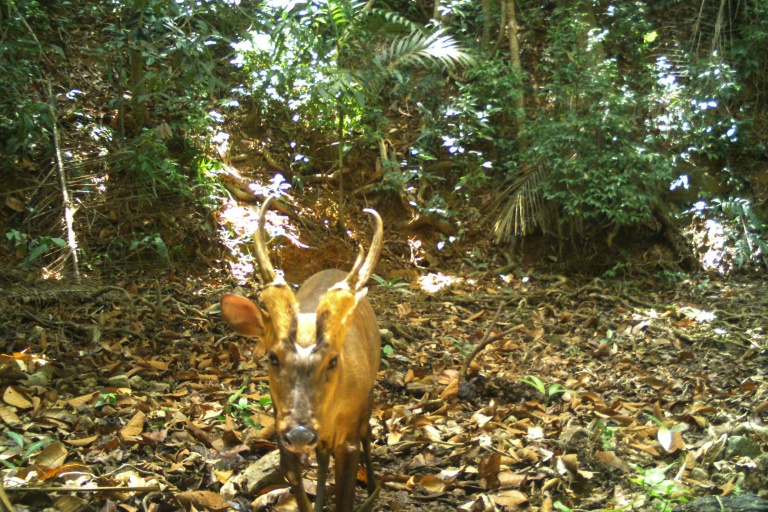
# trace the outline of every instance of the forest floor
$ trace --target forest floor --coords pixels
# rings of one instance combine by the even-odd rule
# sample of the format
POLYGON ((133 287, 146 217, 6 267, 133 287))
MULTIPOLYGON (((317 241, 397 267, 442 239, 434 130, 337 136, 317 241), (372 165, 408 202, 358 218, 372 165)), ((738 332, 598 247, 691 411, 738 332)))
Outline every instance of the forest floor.
MULTIPOLYGON (((554 275, 552 266, 534 264, 501 274, 467 259, 447 258, 434 267, 369 282, 369 296, 386 335, 372 418, 375 470, 382 490, 374 510, 414 511, 473 510, 643 510, 671 505, 699 496, 765 492, 768 487, 768 379, 768 282, 762 277, 661 280, 642 274, 591 279, 554 275), (466 377, 460 371, 473 349, 484 340, 490 344, 471 360, 466 377)), ((3 484, 18 510, 227 510, 248 510, 255 500, 273 510, 294 510, 286 488, 278 479, 265 363, 259 345, 234 334, 217 313, 218 300, 235 286, 231 264, 221 261, 204 272, 168 270, 141 277, 117 277, 71 292, 4 285, 0 315, 0 376, 2 383, 0 459, 7 467, 3 484)), ((409 265, 388 248, 382 254, 382 266, 395 270, 409 265)), ((386 236, 391 247, 409 242, 394 231, 386 236)), ((313 492, 314 465, 306 473, 308 491, 313 492)), ((281 260, 290 281, 291 260, 281 260)), ((360 481, 358 503, 366 496, 360 481)))

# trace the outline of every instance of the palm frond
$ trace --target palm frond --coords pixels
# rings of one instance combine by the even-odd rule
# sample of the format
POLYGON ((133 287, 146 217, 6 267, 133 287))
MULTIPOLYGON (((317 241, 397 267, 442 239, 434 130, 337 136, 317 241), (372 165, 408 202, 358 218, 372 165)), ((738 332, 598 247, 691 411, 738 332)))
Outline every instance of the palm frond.
POLYGON ((542 167, 533 167, 521 171, 512 177, 508 186, 497 195, 490 215, 497 215, 494 225, 496 243, 509 240, 516 236, 524 236, 533 232, 538 228, 546 234, 549 230, 553 216, 553 205, 546 202, 538 187, 544 171, 542 167))
POLYGON ((408 28, 413 32, 418 31, 424 31, 424 27, 421 25, 406 18, 398 13, 378 8, 374 8, 370 10, 370 14, 384 18, 386 22, 408 28))
POLYGON ((438 64, 445 68, 453 70, 458 66, 470 66, 474 60, 472 56, 463 50, 455 40, 439 29, 430 34, 423 33, 419 30, 414 30, 407 36, 395 39, 386 47, 382 51, 377 58, 380 63, 391 69, 404 64, 418 65, 424 67, 434 64, 438 64))

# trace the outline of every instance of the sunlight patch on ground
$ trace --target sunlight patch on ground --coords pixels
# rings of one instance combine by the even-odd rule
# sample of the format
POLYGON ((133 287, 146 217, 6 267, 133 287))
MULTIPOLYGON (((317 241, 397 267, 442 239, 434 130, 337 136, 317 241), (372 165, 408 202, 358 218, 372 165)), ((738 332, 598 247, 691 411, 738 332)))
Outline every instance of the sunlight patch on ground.
MULTIPOLYGON (((252 245, 255 233, 258 228, 258 221, 260 205, 240 205, 235 201, 229 200, 219 212, 219 237, 221 242, 229 251, 231 255, 229 262, 232 276, 240 284, 245 284, 255 269, 252 245)), ((287 241, 301 248, 308 247, 300 242, 297 229, 289 221, 288 217, 274 211, 267 211, 265 218, 265 228, 268 247, 277 237, 282 241, 287 241)), ((277 273, 282 276, 282 271, 276 269, 277 273)))
POLYGON ((445 275, 445 274, 439 272, 437 273, 432 273, 422 276, 417 279, 418 284, 426 293, 435 293, 451 285, 461 283, 462 279, 457 277, 445 275))
POLYGON ((696 308, 690 307, 685 307, 680 309, 680 312, 687 317, 692 319, 700 323, 710 322, 715 320, 716 316, 713 312, 701 310, 696 308))

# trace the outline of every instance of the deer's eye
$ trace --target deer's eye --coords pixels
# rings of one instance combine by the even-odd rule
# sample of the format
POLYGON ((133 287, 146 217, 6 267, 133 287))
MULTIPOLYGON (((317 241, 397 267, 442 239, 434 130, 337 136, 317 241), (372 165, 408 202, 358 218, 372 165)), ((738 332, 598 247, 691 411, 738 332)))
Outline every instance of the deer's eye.
POLYGON ((269 356, 269 362, 272 367, 277 368, 280 366, 280 362, 278 357, 276 354, 272 353, 269 356))
POLYGON ((337 367, 338 361, 338 356, 334 357, 329 361, 327 368, 330 370, 334 369, 337 367))

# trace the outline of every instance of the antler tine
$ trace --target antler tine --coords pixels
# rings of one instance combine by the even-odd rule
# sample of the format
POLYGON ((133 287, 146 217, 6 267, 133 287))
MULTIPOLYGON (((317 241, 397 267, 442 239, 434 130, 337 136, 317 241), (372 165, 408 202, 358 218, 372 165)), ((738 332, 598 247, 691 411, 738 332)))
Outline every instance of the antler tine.
POLYGON ((347 278, 346 281, 350 289, 357 292, 361 290, 370 277, 377 262, 382 249, 383 231, 383 223, 378 213, 372 209, 366 209, 362 211, 374 216, 375 229, 370 248, 364 262, 360 265, 362 258, 362 247, 357 261, 347 278))
POLYGON ((266 247, 265 234, 265 217, 268 207, 274 196, 270 196, 265 199, 260 210, 258 221, 258 225, 254 239, 254 247, 261 277, 264 285, 271 284, 277 280, 277 275, 270 261, 266 247))

